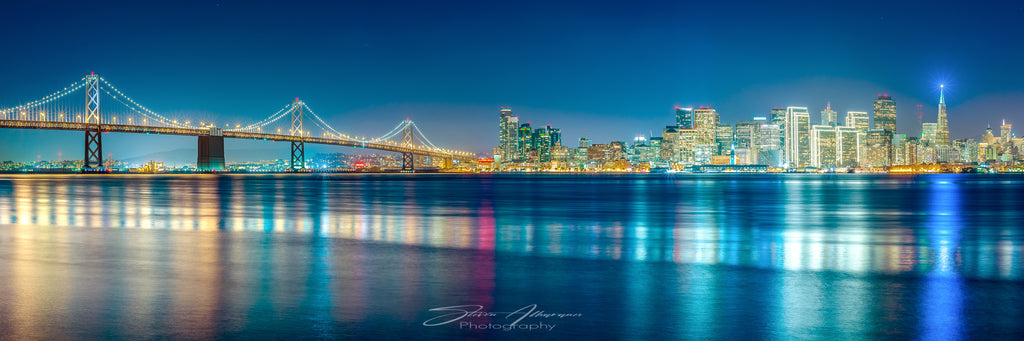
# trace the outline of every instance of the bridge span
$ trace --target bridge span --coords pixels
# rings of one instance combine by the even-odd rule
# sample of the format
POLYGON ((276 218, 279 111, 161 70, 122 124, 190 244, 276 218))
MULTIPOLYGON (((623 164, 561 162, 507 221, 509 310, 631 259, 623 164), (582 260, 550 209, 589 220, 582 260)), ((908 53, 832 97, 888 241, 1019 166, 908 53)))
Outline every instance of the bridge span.
POLYGON ((410 119, 402 120, 394 129, 379 137, 359 137, 342 133, 330 125, 298 98, 277 112, 260 121, 249 124, 221 127, 212 123, 202 122, 197 123, 183 118, 173 119, 155 112, 139 104, 101 77, 93 73, 70 85, 43 98, 13 107, 0 109, 0 128, 81 131, 85 134, 83 172, 103 171, 102 133, 112 132, 123 133, 198 136, 197 169, 201 171, 225 170, 223 138, 229 138, 289 142, 291 146, 290 171, 306 170, 304 148, 306 143, 364 148, 398 153, 402 155, 402 171, 414 172, 416 156, 441 158, 445 167, 452 167, 455 162, 472 162, 477 159, 474 153, 443 148, 434 145, 410 119), (101 98, 105 99, 102 112, 100 105, 101 98), (85 95, 77 98, 74 94, 85 95))

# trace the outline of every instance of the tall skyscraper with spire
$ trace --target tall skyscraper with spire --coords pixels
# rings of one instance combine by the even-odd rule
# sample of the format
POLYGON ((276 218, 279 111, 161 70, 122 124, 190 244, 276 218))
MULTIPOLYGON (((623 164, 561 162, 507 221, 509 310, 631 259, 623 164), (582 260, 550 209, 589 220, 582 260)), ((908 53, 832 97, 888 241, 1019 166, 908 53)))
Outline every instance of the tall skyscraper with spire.
POLYGON ((949 131, 947 119, 946 105, 944 101, 944 85, 940 85, 940 100, 938 110, 938 116, 935 137, 935 145, 949 145, 950 143, 949 131))

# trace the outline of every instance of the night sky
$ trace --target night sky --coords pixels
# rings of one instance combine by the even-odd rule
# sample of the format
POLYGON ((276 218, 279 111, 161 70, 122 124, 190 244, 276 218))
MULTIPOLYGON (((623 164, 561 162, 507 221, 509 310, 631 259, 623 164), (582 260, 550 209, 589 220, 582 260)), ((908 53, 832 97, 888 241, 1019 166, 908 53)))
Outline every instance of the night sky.
MULTIPOLYGON (((94 70, 152 110, 180 117, 216 117, 220 123, 258 121, 298 96, 340 130, 357 135, 380 135, 408 116, 437 144, 487 154, 497 142, 498 107, 510 105, 523 122, 561 127, 567 146, 585 134, 597 143, 631 139, 674 123, 674 105, 715 107, 726 124, 764 114, 773 106, 807 106, 815 123, 827 100, 836 111, 872 111, 872 99, 884 92, 896 99, 899 133, 920 134, 914 106, 924 104, 924 122, 935 122, 939 83, 945 83, 952 138, 977 137, 989 122, 996 126, 1002 118, 1024 129, 1024 5, 1020 2, 777 2, 612 2, 430 1, 400 2, 375 1, 303 2, 69 2, 6 1, 0 4, 0 38, 4 51, 0 57, 0 105, 11 106, 42 97, 94 70)), ((30 160, 82 153, 82 133, 29 131, 0 129, 0 160, 30 160)), ((124 158, 196 147, 195 137, 112 135, 104 137, 104 153, 124 158)), ((231 151, 269 151, 287 159, 288 144, 230 140, 227 161, 241 161, 231 151)), ((310 146, 306 153, 324 151, 358 152, 351 148, 310 146)))

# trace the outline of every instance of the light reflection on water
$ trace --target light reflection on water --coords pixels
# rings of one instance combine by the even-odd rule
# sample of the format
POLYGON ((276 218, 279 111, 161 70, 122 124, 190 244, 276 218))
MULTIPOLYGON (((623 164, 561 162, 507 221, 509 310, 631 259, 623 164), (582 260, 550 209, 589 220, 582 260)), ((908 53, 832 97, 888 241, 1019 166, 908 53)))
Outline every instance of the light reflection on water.
POLYGON ((560 311, 587 311, 589 319, 567 323, 550 337, 585 336, 598 331, 621 337, 659 338, 667 334, 694 338, 919 336, 928 339, 962 338, 978 332, 978 324, 1001 335, 1021 335, 1022 308, 995 307, 1008 302, 1022 305, 1022 267, 1024 176, 936 175, 911 177, 774 175, 764 176, 579 176, 341 175, 336 176, 13 176, 0 178, 0 262, 8 263, 0 293, 15 298, 0 305, 0 331, 11 329, 14 336, 47 337, 45 317, 103 313, 94 322, 62 321, 86 337, 175 337, 172 331, 188 326, 187 338, 241 337, 258 333, 296 334, 311 337, 344 337, 379 332, 374 326, 394 323, 410 336, 516 338, 510 334, 452 329, 417 329, 430 307, 475 303, 500 310, 535 303, 560 311))
POLYGON ((508 251, 537 255, 597 259, 733 265, 773 269, 870 273, 939 273, 998 279, 1021 279, 1022 228, 1014 209, 1024 202, 1024 195, 1006 195, 1024 187, 1024 178, 1011 181, 977 181, 965 176, 939 175, 929 177, 868 180, 842 176, 827 179, 775 177, 727 180, 700 178, 583 179, 563 178, 542 179, 510 177, 484 181, 465 177, 429 177, 408 182, 385 176, 330 176, 305 179, 282 177, 207 177, 49 178, 17 177, 7 180, 11 195, 0 196, 0 223, 22 225, 284 232, 422 246, 508 251))

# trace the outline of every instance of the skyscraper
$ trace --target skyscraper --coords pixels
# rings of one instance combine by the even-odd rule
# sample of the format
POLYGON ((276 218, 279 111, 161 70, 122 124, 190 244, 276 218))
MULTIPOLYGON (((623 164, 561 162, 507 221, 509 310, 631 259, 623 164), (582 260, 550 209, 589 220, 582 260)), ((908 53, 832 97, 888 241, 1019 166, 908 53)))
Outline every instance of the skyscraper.
POLYGON ((940 100, 938 112, 938 117, 935 135, 935 144, 940 145, 949 145, 950 141, 949 130, 948 126, 946 108, 943 91, 944 89, 944 85, 940 85, 940 100))
POLYGON ((880 94, 874 102, 874 129, 882 129, 891 132, 896 132, 896 105, 894 100, 887 94, 880 94))
MULTIPOLYGON (((778 133, 780 150, 784 154, 784 148, 780 147, 785 145, 785 135, 786 109, 777 107, 775 107, 770 110, 770 114, 768 118, 770 123, 777 126, 779 129, 778 133)), ((784 156, 785 155, 780 154, 779 156, 783 158, 784 161, 784 156)))
POLYGON ((1002 121, 1000 139, 1002 143, 1007 144, 1011 142, 1012 134, 1012 125, 1010 124, 1006 124, 1005 119, 1002 121))
POLYGON ((734 130, 732 125, 728 124, 718 124, 716 131, 716 143, 718 146, 718 151, 716 155, 730 155, 733 148, 734 142, 734 130))
POLYGON ((696 130, 694 155, 695 153, 695 163, 702 164, 710 164, 710 157, 718 154, 718 146, 716 142, 716 138, 719 121, 719 115, 716 110, 709 107, 702 107, 694 111, 694 129, 696 130))
POLYGON ((551 148, 552 144, 548 129, 537 129, 533 131, 532 140, 532 148, 537 151, 538 157, 538 161, 543 162, 547 162, 551 160, 551 148))
POLYGON ((684 107, 676 107, 676 125, 681 128, 694 128, 694 109, 691 107, 682 108, 684 107))
POLYGON ((556 146, 560 146, 562 145, 560 128, 554 128, 553 129, 551 125, 547 125, 547 132, 550 137, 551 145, 552 147, 556 146))
POLYGON ((806 107, 787 107, 785 127, 785 158, 790 168, 804 168, 810 166, 810 146, 809 135, 810 131, 809 114, 806 107))
POLYGON ((837 129, 829 125, 815 125, 811 127, 810 162, 811 167, 824 168, 837 168, 837 129))
POLYGON ((775 124, 770 121, 765 121, 758 130, 757 155, 756 160, 757 164, 763 164, 772 167, 781 167, 784 161, 783 156, 783 148, 781 135, 781 131, 778 124, 775 124))
POLYGON ((766 123, 766 118, 762 117, 755 117, 754 120, 740 121, 736 123, 734 134, 735 138, 736 164, 757 164, 757 151, 759 134, 759 130, 762 125, 766 123), (746 159, 741 160, 740 151, 745 151, 746 159))
POLYGON ((837 167, 854 167, 858 165, 860 146, 860 136, 859 132, 855 127, 836 127, 837 151, 837 167))
POLYGON ((838 124, 837 117, 837 112, 831 109, 830 102, 827 102, 827 106, 826 106, 825 110, 821 111, 821 125, 828 125, 835 128, 838 124))
POLYGON ((532 129, 529 122, 523 124, 519 126, 517 145, 518 155, 516 159, 527 159, 530 153, 533 148, 533 142, 532 129))
MULTIPOLYGON (((866 135, 870 127, 869 124, 869 120, 868 116, 866 112, 848 111, 845 120, 845 125, 848 127, 853 127, 857 129, 860 134, 864 134, 866 135)), ((863 141, 864 137, 861 138, 863 141)))
POLYGON ((517 130, 519 125, 518 121, 518 117, 514 116, 510 108, 500 107, 499 130, 499 142, 498 146, 501 153, 500 158, 501 162, 513 161, 518 157, 519 147, 517 130))

